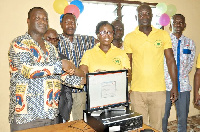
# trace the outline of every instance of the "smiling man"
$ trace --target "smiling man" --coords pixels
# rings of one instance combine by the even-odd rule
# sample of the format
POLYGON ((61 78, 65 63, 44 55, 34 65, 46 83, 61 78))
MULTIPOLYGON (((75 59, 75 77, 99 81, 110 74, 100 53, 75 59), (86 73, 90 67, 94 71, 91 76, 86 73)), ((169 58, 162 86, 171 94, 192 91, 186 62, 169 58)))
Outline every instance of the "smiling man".
POLYGON ((177 96, 177 73, 176 64, 174 59, 172 50, 172 46, 169 34, 165 31, 158 29, 154 28, 151 24, 153 13, 152 15, 152 10, 150 6, 146 4, 141 4, 137 9, 137 13, 138 27, 132 32, 126 35, 124 42, 124 49, 130 58, 132 67, 132 81, 130 95, 131 102, 131 106, 133 110, 143 115, 143 121, 145 124, 149 124, 154 128, 162 132, 162 119, 164 115, 165 108, 166 94, 166 89, 164 77, 164 55, 166 58, 168 67, 173 86, 172 85, 171 96, 172 101, 175 101, 177 96))
MULTIPOLYGON (((176 14, 172 17, 170 26, 172 30, 172 32, 170 35, 172 42, 172 46, 174 57, 176 61, 178 72, 178 93, 179 91, 178 100, 175 102, 178 120, 178 132, 186 132, 187 130, 187 119, 189 111, 190 97, 190 92, 192 88, 190 84, 189 78, 189 74, 192 69, 194 63, 195 55, 195 45, 194 41, 186 37, 182 34, 184 30, 186 27, 185 17, 181 14, 176 14)), ((165 65, 165 76, 166 88, 167 92, 166 97, 165 115, 163 119, 163 132, 167 132, 167 128, 168 120, 169 117, 172 104, 170 100, 170 92, 172 88, 172 84, 171 81, 166 64, 165 65)))
POLYGON ((68 70, 72 68, 66 64, 69 62, 66 60, 60 60, 56 51, 55 47, 44 39, 43 37, 48 27, 48 14, 43 8, 39 7, 33 7, 28 13, 27 23, 28 25, 28 32, 23 35, 16 38, 11 42, 10 47, 8 52, 8 56, 10 69, 10 99, 9 116, 9 120, 11 132, 14 131, 50 125, 58 123, 57 117, 58 113, 58 99, 60 94, 61 84, 61 80, 62 69, 68 70))
MULTIPOLYGON (((72 61, 74 65, 78 68, 81 61, 81 59, 86 50, 93 48, 96 42, 96 40, 94 37, 85 35, 81 35, 75 34, 75 33, 77 26, 77 22, 76 18, 73 14, 69 13, 66 14, 65 13, 61 19, 61 20, 60 24, 63 31, 63 33, 59 35, 60 42, 58 45, 58 52, 63 55, 71 61, 72 61)), ((64 120, 68 120, 70 119, 69 115, 72 108, 72 114, 73 120, 76 120, 83 119, 83 110, 85 109, 86 103, 86 93, 84 89, 77 89, 74 87, 67 87, 63 85, 62 88, 61 96, 61 100, 60 101, 64 102, 59 107, 60 112, 64 120), (72 104, 72 100, 70 96, 72 96, 73 100, 73 107, 72 104)), ((76 82, 75 77, 77 76, 71 76, 71 80, 72 82, 76 82)))

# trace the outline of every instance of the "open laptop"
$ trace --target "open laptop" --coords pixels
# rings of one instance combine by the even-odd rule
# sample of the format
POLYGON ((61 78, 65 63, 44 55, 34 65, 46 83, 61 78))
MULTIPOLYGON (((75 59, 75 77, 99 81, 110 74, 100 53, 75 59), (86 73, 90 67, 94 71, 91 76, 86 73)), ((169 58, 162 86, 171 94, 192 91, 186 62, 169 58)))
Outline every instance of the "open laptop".
POLYGON ((129 104, 128 101, 128 87, 127 70, 119 70, 115 71, 109 71, 94 73, 89 73, 86 75, 87 85, 87 111, 90 112, 102 110, 107 110, 120 107, 121 106, 127 106, 127 108, 129 104))

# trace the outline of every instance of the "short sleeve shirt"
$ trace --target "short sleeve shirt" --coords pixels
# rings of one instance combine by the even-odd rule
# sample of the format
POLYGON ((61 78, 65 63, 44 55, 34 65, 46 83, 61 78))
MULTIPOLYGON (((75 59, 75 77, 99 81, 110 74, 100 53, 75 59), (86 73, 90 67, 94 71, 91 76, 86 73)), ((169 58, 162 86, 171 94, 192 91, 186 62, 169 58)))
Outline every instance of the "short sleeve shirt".
POLYGON ((122 50, 112 45, 111 46, 107 53, 104 53, 99 47, 100 44, 97 44, 94 48, 86 51, 82 58, 80 65, 87 65, 88 67, 89 72, 94 72, 99 69, 102 70, 111 71, 115 70, 128 69, 130 68, 130 62, 128 57, 126 53, 122 50))
POLYGON ((172 48, 172 45, 171 40, 169 35, 166 31, 158 29, 152 27, 152 30, 148 36, 139 30, 139 26, 134 31, 126 35, 124 42, 124 50, 128 53, 132 53, 132 81, 131 90, 135 91, 144 92, 148 92, 165 91, 166 89, 164 77, 164 50, 170 48, 172 48))
POLYGON ((197 63, 196 67, 199 68, 200 68, 200 54, 199 54, 197 59, 197 63))

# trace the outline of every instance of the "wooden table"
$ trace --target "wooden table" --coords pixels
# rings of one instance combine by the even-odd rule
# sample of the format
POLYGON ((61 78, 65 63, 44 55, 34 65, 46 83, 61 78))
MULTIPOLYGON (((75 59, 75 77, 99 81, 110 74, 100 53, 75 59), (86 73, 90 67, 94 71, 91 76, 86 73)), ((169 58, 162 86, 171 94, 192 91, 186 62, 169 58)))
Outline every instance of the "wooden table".
POLYGON ((158 132, 160 131, 156 130, 153 128, 147 125, 143 124, 143 127, 132 131, 133 132, 140 132, 140 130, 149 129, 151 129, 155 131, 153 132, 158 132))
MULTIPOLYGON (((75 121, 69 122, 53 125, 47 126, 35 128, 25 130, 17 131, 18 132, 95 132, 95 130, 93 129, 82 120, 79 120, 75 121)), ((148 129, 152 129, 156 132, 160 132, 156 130, 144 124, 143 123, 143 127, 136 130, 131 131, 134 132, 140 132, 140 130, 148 129)))

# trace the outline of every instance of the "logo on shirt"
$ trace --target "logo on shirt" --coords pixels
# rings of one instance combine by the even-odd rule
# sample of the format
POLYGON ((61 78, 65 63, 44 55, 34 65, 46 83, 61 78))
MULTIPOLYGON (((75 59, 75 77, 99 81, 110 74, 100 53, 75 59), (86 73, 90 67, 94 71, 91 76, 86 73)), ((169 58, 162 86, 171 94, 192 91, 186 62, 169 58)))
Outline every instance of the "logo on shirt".
POLYGON ((160 48, 162 45, 162 41, 160 40, 156 40, 154 44, 156 47, 156 48, 160 48))
POLYGON ((114 58, 113 61, 115 64, 120 65, 121 64, 121 60, 118 58, 114 58))

